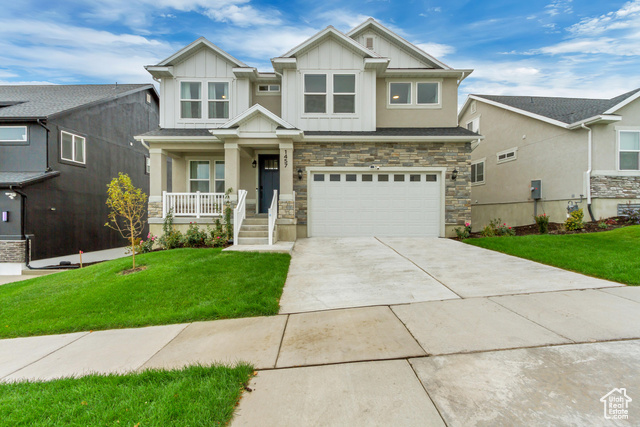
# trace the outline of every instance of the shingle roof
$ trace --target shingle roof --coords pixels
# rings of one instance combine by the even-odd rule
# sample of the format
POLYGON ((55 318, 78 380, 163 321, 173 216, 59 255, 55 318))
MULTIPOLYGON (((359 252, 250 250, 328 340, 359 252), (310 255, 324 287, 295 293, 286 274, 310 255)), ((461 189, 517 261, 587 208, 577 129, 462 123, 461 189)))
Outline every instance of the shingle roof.
POLYGON ((28 85, 0 86, 0 118, 44 118, 87 104, 116 97, 125 93, 140 90, 154 88, 149 84, 111 84, 109 85, 28 85))
POLYGON ((601 114, 640 91, 639 88, 610 99, 565 98, 557 97, 506 96, 484 95, 474 95, 474 96, 496 102, 565 123, 570 124, 601 114))
POLYGON ((194 137, 204 136, 208 137, 215 138, 209 131, 208 129, 202 128, 194 129, 172 128, 161 128, 139 135, 141 137, 157 136, 164 137, 194 137))
POLYGON ((0 187, 16 186, 20 187, 42 181, 59 175, 61 172, 56 171, 52 172, 0 172, 0 187))
POLYGON ((351 132, 345 131, 304 131, 305 135, 314 136, 432 136, 436 137, 459 136, 479 137, 480 135, 462 127, 432 127, 430 128, 376 128, 376 131, 355 131, 351 132))

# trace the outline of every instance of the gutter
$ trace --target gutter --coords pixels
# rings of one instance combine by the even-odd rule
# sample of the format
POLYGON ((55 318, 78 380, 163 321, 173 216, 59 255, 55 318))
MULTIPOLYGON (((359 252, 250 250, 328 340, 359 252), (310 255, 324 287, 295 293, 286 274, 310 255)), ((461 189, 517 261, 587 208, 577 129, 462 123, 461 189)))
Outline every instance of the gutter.
POLYGON ((590 181, 592 169, 592 129, 583 123, 582 123, 580 127, 588 131, 588 168, 585 174, 586 176, 586 186, 587 208, 592 222, 596 220, 595 219, 592 211, 591 190, 591 186, 590 181))
POLYGON ((43 124, 40 118, 36 119, 37 124, 44 128, 46 132, 45 144, 46 154, 46 167, 45 172, 49 172, 52 170, 49 163, 49 139, 50 129, 43 124))

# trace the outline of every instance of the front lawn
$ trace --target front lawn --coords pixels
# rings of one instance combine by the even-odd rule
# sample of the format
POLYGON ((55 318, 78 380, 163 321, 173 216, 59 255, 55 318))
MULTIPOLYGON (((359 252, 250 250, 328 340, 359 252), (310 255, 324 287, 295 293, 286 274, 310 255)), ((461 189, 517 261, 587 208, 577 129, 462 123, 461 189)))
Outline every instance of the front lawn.
POLYGON ((0 286, 0 338, 63 333, 81 331, 169 324, 224 318, 232 318, 278 314, 279 301, 288 271, 290 256, 286 254, 239 252, 223 252, 219 249, 175 249, 136 256, 136 264, 147 266, 146 270, 127 275, 119 275, 120 271, 131 267, 131 258, 125 258, 102 263, 77 270, 58 273, 0 286))
POLYGON ((253 371, 250 365, 240 364, 235 367, 204 367, 196 366, 174 371, 146 371, 142 373, 123 375, 93 375, 77 379, 64 379, 47 382, 0 384, 0 418, 2 425, 11 426, 201 426, 226 425, 232 417, 237 402, 253 371))
POLYGON ((631 285, 640 285, 640 226, 631 226, 606 232, 582 234, 560 235, 533 235, 513 237, 500 237, 468 239, 463 242, 473 245, 493 250, 596 277, 631 285))

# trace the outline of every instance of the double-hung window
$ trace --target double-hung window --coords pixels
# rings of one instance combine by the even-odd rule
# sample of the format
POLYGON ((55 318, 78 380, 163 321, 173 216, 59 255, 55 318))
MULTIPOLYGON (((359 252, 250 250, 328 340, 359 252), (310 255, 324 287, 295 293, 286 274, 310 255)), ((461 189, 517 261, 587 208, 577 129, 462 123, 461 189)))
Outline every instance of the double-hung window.
POLYGON ((640 130, 636 131, 619 131, 619 170, 640 170, 640 130))
POLYGON ((485 179, 484 173, 484 169, 485 161, 481 160, 471 164, 471 184, 477 184, 484 183, 485 179))
POLYGON ((229 82, 208 82, 208 117, 211 119, 229 119, 229 82))
POLYGON ((333 74, 333 113, 355 113, 355 74, 333 74))
POLYGON ((86 138, 64 131, 61 131, 61 147, 60 154, 62 160, 78 163, 85 164, 85 150, 86 138))
POLYGON ((304 113, 326 113, 327 95, 327 78, 326 74, 304 74, 304 113))
POLYGON ((225 163, 223 160, 217 161, 219 160, 215 161, 214 180, 214 187, 216 193, 225 193, 225 163))
POLYGON ((210 162, 205 160, 191 160, 190 163, 190 172, 189 176, 190 192, 195 192, 199 191, 201 192, 208 193, 210 188, 210 162))
POLYGON ((27 143, 27 126, 0 126, 0 143, 27 143))
POLYGON ((180 109, 181 111, 180 118, 201 119, 202 117, 202 86, 201 82, 181 82, 180 95, 180 109))

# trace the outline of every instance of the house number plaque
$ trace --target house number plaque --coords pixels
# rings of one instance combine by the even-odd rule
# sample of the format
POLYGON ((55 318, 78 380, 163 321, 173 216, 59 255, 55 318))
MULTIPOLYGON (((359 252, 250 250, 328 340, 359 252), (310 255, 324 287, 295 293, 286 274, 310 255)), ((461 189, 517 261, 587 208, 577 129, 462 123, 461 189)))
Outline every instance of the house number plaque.
POLYGON ((288 166, 288 151, 286 150, 285 149, 283 158, 284 162, 284 168, 287 168, 288 166))

